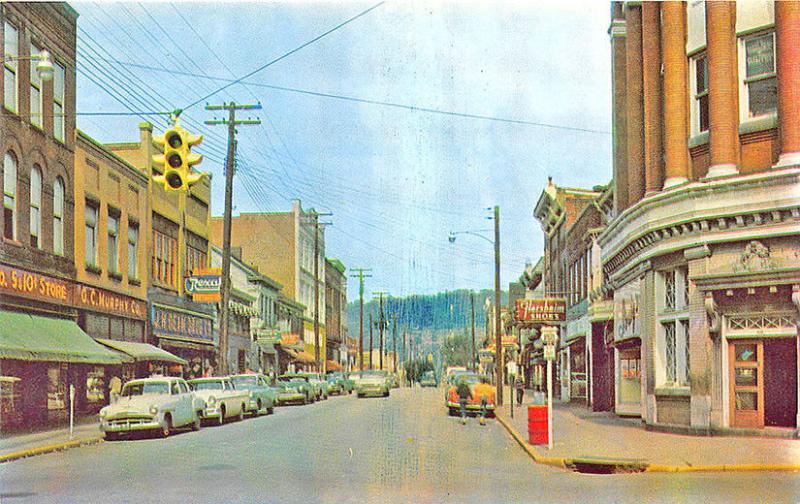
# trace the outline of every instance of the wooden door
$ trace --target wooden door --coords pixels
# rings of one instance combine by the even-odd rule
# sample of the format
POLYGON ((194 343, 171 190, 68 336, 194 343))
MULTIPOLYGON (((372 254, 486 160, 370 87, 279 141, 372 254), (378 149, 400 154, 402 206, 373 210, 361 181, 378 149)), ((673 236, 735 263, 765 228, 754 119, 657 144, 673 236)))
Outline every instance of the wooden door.
POLYGON ((764 361, 763 342, 759 340, 734 340, 729 345, 731 426, 741 428, 764 428, 764 392, 763 373, 764 361))

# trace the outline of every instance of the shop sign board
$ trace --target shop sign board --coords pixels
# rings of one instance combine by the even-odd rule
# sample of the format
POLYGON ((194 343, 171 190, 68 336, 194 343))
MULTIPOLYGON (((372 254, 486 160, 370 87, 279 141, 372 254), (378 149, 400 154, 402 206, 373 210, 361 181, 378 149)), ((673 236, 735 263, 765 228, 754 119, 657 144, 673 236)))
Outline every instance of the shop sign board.
POLYGON ((557 322, 566 320, 566 300, 562 298, 544 298, 542 299, 518 299, 516 305, 516 320, 526 322, 557 322))
POLYGON ((81 285, 76 285, 74 300, 77 307, 114 314, 122 316, 144 319, 146 315, 146 306, 145 302, 140 300, 112 292, 102 289, 81 285))
POLYGON ((205 268, 203 269, 194 269, 191 276, 185 277, 185 288, 186 292, 192 295, 192 300, 196 302, 207 302, 212 303, 219 302, 221 298, 221 268, 205 268))
POLYGON ((22 297, 46 302, 73 305, 73 285, 69 282, 44 275, 5 265, 0 265, 0 294, 4 294, 22 297))
POLYGON ((213 328, 213 318, 209 316, 191 313, 183 310, 177 310, 161 305, 151 304, 152 332, 157 335, 186 340, 196 340, 205 343, 213 343, 214 339, 213 328))

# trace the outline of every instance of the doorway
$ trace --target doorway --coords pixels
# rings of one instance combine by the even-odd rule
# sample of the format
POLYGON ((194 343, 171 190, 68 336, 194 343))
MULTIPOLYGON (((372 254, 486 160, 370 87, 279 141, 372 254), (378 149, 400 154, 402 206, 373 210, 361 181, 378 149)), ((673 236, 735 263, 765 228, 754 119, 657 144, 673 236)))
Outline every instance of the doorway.
POLYGON ((764 341, 764 395, 765 399, 764 421, 766 426, 771 426, 795 428, 797 419, 797 350, 794 338, 777 338, 764 341))

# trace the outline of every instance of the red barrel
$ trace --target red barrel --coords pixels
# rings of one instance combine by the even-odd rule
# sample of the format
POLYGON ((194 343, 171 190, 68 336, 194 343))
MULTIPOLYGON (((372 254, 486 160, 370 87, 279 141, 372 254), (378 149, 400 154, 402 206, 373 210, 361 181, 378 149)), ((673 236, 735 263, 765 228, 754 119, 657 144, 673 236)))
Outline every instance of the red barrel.
POLYGON ((529 443, 535 445, 544 445, 548 444, 548 405, 528 405, 528 425, 529 443))

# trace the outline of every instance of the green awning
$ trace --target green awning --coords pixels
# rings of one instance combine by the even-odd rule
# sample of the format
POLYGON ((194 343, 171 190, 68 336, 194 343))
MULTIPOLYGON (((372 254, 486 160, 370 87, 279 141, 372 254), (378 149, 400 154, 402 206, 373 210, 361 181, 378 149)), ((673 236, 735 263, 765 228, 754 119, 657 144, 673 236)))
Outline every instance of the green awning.
POLYGON ((257 344, 263 353, 271 354, 275 354, 276 350, 274 345, 274 341, 266 339, 257 338, 257 344))
POLYGON ((188 365, 187 361, 167 351, 150 344, 135 342, 122 341, 103 339, 96 339, 96 341, 113 349, 128 355, 136 361, 159 361, 177 363, 183 365, 188 365))
POLYGON ((69 319, 54 318, 9 311, 0 311, 0 358, 33 361, 49 361, 98 364, 118 364, 131 361, 130 359, 101 345, 84 332, 75 322, 69 319))

